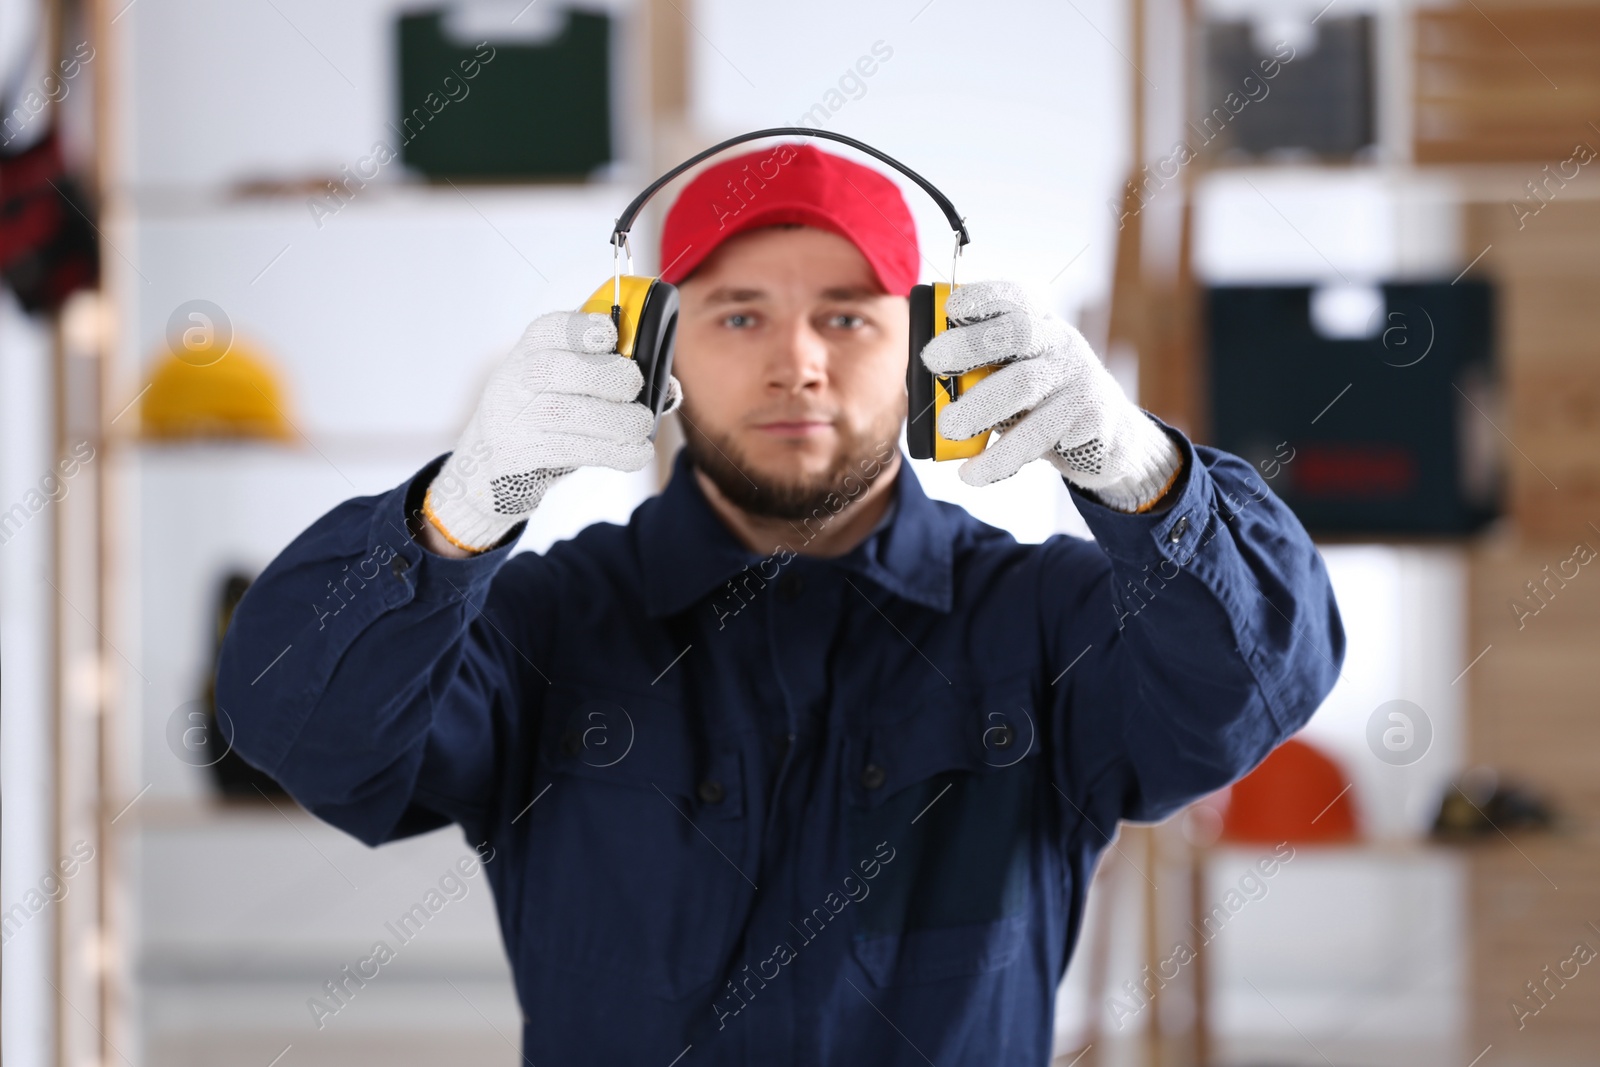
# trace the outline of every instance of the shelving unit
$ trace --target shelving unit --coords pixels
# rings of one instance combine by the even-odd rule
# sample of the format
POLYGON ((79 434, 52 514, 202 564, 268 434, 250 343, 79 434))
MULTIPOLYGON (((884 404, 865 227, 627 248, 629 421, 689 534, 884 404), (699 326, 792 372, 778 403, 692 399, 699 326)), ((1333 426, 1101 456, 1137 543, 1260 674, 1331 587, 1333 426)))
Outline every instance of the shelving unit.
MULTIPOLYGON (((1583 143, 1600 147, 1600 130, 1582 121, 1600 97, 1600 40, 1593 31, 1600 9, 1589 2, 1532 7, 1506 2, 1436 6, 1404 2, 1360 5, 1379 17, 1379 147, 1372 161, 1325 166, 1191 165, 1163 214, 1122 232, 1111 335, 1138 348, 1145 405, 1204 436, 1206 377, 1193 301, 1200 278, 1261 284, 1319 284, 1342 272, 1363 283, 1399 274, 1488 278, 1496 284, 1502 405, 1484 414, 1504 447, 1508 514, 1495 529, 1454 549, 1460 593, 1458 675, 1440 695, 1459 707, 1466 740, 1458 766, 1489 765, 1551 797, 1577 828, 1560 836, 1497 838, 1479 847, 1413 850, 1447 863, 1459 895, 1463 1063, 1487 1051, 1527 1064, 1576 1064, 1591 1056, 1596 995, 1574 985, 1522 1029, 1509 1007, 1543 967, 1569 957, 1574 939, 1598 943, 1585 923, 1600 896, 1597 870, 1591 651, 1600 632, 1600 583, 1570 576, 1550 583, 1546 606, 1520 629, 1512 601, 1541 607, 1525 583, 1541 581, 1583 541, 1600 550, 1600 465, 1600 372, 1593 293, 1600 280, 1600 187, 1586 174, 1551 183, 1547 175, 1583 143), (1365 256, 1339 209, 1352 197, 1392 216, 1375 228, 1391 245, 1365 256), (1272 245, 1270 231, 1288 226, 1299 246, 1272 245), (1273 189, 1279 179, 1298 188, 1291 201, 1273 189), (1249 261, 1228 258, 1227 249, 1252 249, 1249 261), (1152 237, 1169 251, 1151 261, 1152 237)), ((1194 1049, 1153 1040, 1146 1046, 1147 1063, 1208 1062, 1216 1047, 1194 1049)), ((1134 139, 1143 146, 1160 143, 1152 128, 1172 124, 1171 106, 1144 103, 1134 139)), ((1209 10, 1239 16, 1262 8, 1249 0, 1214 0, 1209 10)), ((1394 846, 1380 841, 1363 848, 1379 866, 1395 859, 1394 846)), ((1428 1062, 1429 1048, 1417 1048, 1410 1062, 1428 1062)), ((1166 35, 1168 69, 1179 62, 1166 35)))
MULTIPOLYGON (((1282 160, 1227 160, 1204 148, 1144 204, 1131 188, 1125 193, 1112 300, 1110 341, 1138 353, 1140 403, 1204 443, 1209 438, 1210 385, 1202 306, 1204 286, 1224 284, 1290 285, 1371 284, 1398 278, 1451 279, 1473 258, 1463 239, 1461 178, 1449 168, 1416 166, 1412 143, 1412 4, 1377 1, 1335 8, 1222 0, 1201 4, 1140 0, 1132 5, 1137 67, 1184 88, 1160 93, 1137 72, 1131 74, 1133 158, 1129 178, 1136 182, 1180 140, 1199 145, 1191 120, 1222 101, 1205 99, 1202 20, 1207 17, 1309 20, 1364 14, 1374 17, 1375 144, 1356 160, 1324 161, 1287 155, 1282 160)), ((1146 1026, 1138 1042, 1141 1063, 1204 1064, 1262 1057, 1298 1058, 1307 1052, 1304 1035, 1275 1046, 1262 1037, 1240 1046, 1227 1033, 1284 1031, 1283 1017, 1240 979, 1245 964, 1291 1018, 1334 1058, 1403 1053, 1412 1064, 1449 1063, 1460 1049, 1450 1026, 1464 1024, 1468 984, 1460 975, 1471 867, 1461 854, 1417 842, 1427 812, 1386 810, 1365 820, 1366 841, 1352 848, 1302 849, 1291 879, 1304 895, 1293 919, 1251 918, 1297 946, 1294 956, 1272 952, 1273 934, 1245 927, 1199 954, 1198 971, 1156 998, 1173 1001, 1140 1022, 1168 1016, 1170 1027, 1146 1026), (1404 943, 1434 971, 1409 970, 1389 988, 1370 951, 1353 951, 1341 962, 1328 954, 1340 938, 1327 926, 1307 927, 1306 899, 1322 899, 1326 918, 1377 946, 1404 943), (1375 901, 1408 902, 1415 894, 1437 900, 1425 915, 1398 916, 1375 901), (1386 1003, 1428 1013, 1411 1025, 1384 1018, 1386 1003), (1361 1033, 1329 1030, 1340 1010, 1369 1024, 1361 1033), (1295 991, 1310 982, 1322 995, 1308 998, 1295 991), (1343 990, 1339 1006, 1328 1003, 1329 988, 1343 990)), ((1460 649, 1435 647, 1409 630, 1401 635, 1413 675, 1340 684, 1319 716, 1336 755, 1348 762, 1359 808, 1435 792, 1454 770, 1461 702, 1448 680, 1470 657, 1460 649), (1354 716, 1366 718, 1365 687, 1402 684, 1429 691, 1443 742, 1431 763, 1381 776, 1360 763, 1369 754, 1340 750, 1354 716)), ((1147 898, 1141 939, 1146 963, 1156 968, 1174 940, 1194 937, 1174 899, 1216 899, 1238 850, 1189 846, 1175 823, 1139 832, 1159 894, 1136 876, 1125 883, 1147 898)), ((1440 548, 1401 565, 1411 594, 1426 593, 1442 606, 1465 578, 1466 551, 1440 548)), ((1110 1040, 1113 1028, 1103 1025, 1085 1040, 1110 1040)), ((1362 658, 1367 669, 1389 661, 1362 658)))
MULTIPOLYGON (((99 71, 106 84, 102 219, 110 322, 103 405, 111 425, 101 465, 107 479, 109 634, 123 658, 107 716, 124 740, 109 751, 101 824, 120 910, 101 930, 108 952, 99 1030, 137 1063, 266 1065, 293 1043, 293 1063, 334 1065, 385 1054, 388 1062, 516 1063, 521 1024, 486 879, 482 874, 352 1004, 319 1027, 308 1003, 343 966, 369 953, 384 927, 469 850, 454 827, 373 851, 279 798, 275 805, 217 801, 207 772, 174 755, 167 719, 201 696, 213 638, 209 629, 222 574, 232 567, 253 575, 317 517, 349 497, 388 491, 453 444, 490 374, 538 312, 580 303, 613 268, 606 235, 649 163, 649 127, 629 103, 649 81, 646 5, 616 0, 621 153, 629 162, 592 184, 515 185, 400 181, 396 162, 335 211, 311 211, 309 191, 239 196, 241 176, 289 179, 331 172, 366 153, 388 115, 391 0, 368 0, 332 11, 290 2, 236 13, 189 2, 101 14, 99 71), (238 335, 271 360, 285 392, 292 442, 144 442, 137 435, 138 401, 174 310, 196 298, 219 305, 238 335)), ((521 544, 537 551, 597 520, 620 521, 657 486, 655 474, 584 470, 556 485, 521 544)), ((97 1038, 71 1033, 69 1049, 97 1038)))
MULTIPOLYGON (((314 1029, 307 1001, 326 979, 383 935, 377 915, 399 914, 375 887, 420 886, 466 849, 455 828, 373 851, 279 800, 286 810, 211 801, 207 773, 173 758, 167 718, 199 695, 210 646, 209 617, 223 571, 234 566, 253 574, 319 515, 351 496, 386 492, 453 443, 489 373, 538 310, 579 302, 610 267, 604 236, 627 191, 603 185, 583 188, 405 188, 359 200, 316 231, 302 201, 156 197, 126 223, 151 286, 129 284, 134 300, 122 338, 123 396, 133 396, 172 306, 199 295, 229 310, 237 330, 265 349, 281 369, 297 439, 292 444, 118 441, 115 461, 122 488, 126 603, 140 606, 124 646, 150 684, 130 675, 123 709, 131 740, 121 771, 130 794, 151 787, 118 825, 135 913, 128 940, 137 1039, 151 1063, 269 1062, 297 1033, 296 1059, 333 1064, 377 1047, 392 1033, 395 1056, 514 1062, 516 1053, 482 1024, 486 1016, 515 1043, 519 1017, 485 884, 453 913, 431 953, 422 944, 406 953, 402 972, 364 995, 361 1011, 314 1029), (286 244, 282 274, 260 270, 286 244), (357 347, 371 349, 370 362, 345 358, 357 347), (195 897, 228 903, 196 912, 195 897), (454 319, 440 307, 471 309, 454 319)), ((537 551, 597 520, 620 521, 656 487, 654 472, 584 470, 555 486, 521 544, 537 551)))

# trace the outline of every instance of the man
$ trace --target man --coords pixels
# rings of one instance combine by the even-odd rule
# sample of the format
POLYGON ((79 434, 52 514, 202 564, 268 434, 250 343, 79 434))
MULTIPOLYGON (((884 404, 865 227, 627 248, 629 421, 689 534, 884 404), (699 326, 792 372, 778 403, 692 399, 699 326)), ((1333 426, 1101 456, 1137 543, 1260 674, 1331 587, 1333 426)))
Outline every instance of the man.
POLYGON ((923 493, 896 444, 906 412, 907 297, 919 265, 911 215, 895 186, 877 172, 810 147, 785 146, 779 173, 735 198, 731 185, 763 151, 712 166, 687 186, 665 220, 660 260, 683 298, 672 395, 686 438, 665 491, 637 508, 626 527, 599 523, 542 555, 509 553, 551 482, 580 465, 639 470, 653 455, 637 366, 617 355, 608 318, 560 312, 538 318, 490 382, 457 447, 387 494, 350 500, 317 521, 268 568, 240 604, 222 655, 218 697, 236 725, 236 747, 313 812, 372 845, 457 822, 485 855, 524 1017, 524 1056, 544 1064, 1047 1064, 1054 994, 1078 934, 1093 866, 1122 819, 1156 820, 1243 774, 1310 717, 1336 678, 1345 640, 1326 573, 1303 528, 1243 460, 1193 443, 1128 402, 1079 335, 1005 284, 972 283, 951 294, 951 327, 922 356, 941 374, 997 362, 1003 367, 943 412, 939 429, 951 439, 1009 427, 960 473, 973 485, 1000 480, 1038 457, 1057 465, 1095 537, 1026 545, 923 493))

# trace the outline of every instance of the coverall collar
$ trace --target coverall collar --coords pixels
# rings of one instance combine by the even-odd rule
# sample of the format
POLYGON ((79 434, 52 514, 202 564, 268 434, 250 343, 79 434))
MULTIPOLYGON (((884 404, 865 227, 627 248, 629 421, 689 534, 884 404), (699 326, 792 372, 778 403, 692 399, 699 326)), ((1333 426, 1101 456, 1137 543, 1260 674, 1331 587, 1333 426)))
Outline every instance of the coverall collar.
MULTIPOLYGON (((749 566, 761 574, 793 562, 784 554, 763 558, 744 547, 714 512, 696 480, 686 449, 678 450, 666 489, 637 508, 631 524, 644 574, 644 597, 648 615, 654 619, 678 613, 749 566)), ((903 452, 893 491, 893 513, 886 524, 845 555, 826 561, 866 578, 891 593, 936 611, 950 612, 953 594, 952 564, 955 529, 937 502, 927 497, 903 452)), ((797 520, 795 537, 788 547, 797 550, 806 538, 806 527, 797 520)))

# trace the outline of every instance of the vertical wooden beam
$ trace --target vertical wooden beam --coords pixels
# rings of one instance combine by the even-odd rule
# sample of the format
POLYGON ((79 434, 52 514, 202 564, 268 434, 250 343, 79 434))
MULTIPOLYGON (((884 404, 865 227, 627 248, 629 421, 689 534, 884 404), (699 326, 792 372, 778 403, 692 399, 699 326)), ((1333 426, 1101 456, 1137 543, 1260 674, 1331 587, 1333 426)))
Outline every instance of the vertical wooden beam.
MULTIPOLYGON (((68 834, 66 812, 70 803, 69 764, 69 740, 66 735, 67 641, 63 632, 69 613, 61 604, 61 589, 66 577, 64 531, 68 516, 59 505, 47 516, 50 523, 51 582, 56 594, 53 603, 50 644, 52 737, 54 789, 51 822, 52 859, 65 854, 64 846, 68 834)), ((71 1047, 66 990, 71 988, 68 962, 70 958, 69 912, 59 904, 52 912, 55 997, 53 1001, 54 1060, 59 1067, 68 1067, 71 1047)), ((64 453, 62 442, 65 435, 65 367, 60 318, 53 315, 50 327, 50 355, 52 367, 52 417, 50 462, 53 466, 64 453)), ((61 45, 62 10, 60 0, 49 0, 40 6, 39 15, 45 22, 46 70, 53 70, 61 45)), ((60 133, 59 105, 54 106, 50 119, 60 133)))
MULTIPOLYGON (((649 75, 647 79, 650 152, 647 159, 651 179, 702 147, 695 141, 690 111, 688 19, 692 18, 692 0, 649 0, 641 9, 647 22, 649 75)), ((670 476, 673 458, 683 439, 676 416, 662 419, 656 442, 655 462, 658 487, 664 487, 670 476)))
MULTIPOLYGON (((666 123, 685 122, 688 112, 689 58, 685 15, 673 0, 651 0, 644 9, 649 26, 649 112, 653 120, 666 123)), ((692 5, 692 0, 680 0, 686 6, 692 5)))
MULTIPOLYGON (((1161 961, 1160 948, 1161 920, 1158 893, 1155 882, 1161 863, 1158 825, 1141 826, 1143 841, 1143 857, 1145 877, 1141 885, 1144 903, 1144 925, 1143 952, 1145 963, 1144 974, 1159 975, 1161 961)), ((1162 1000, 1161 989, 1159 984, 1149 989, 1148 1024, 1145 1030, 1145 1062, 1152 1067, 1162 1067, 1166 1061, 1161 1013, 1162 1000)))
MULTIPOLYGON (((93 1007, 87 1010, 94 1035, 84 1035, 84 1045, 97 1048, 99 1063, 110 1064, 125 1059, 128 999, 123 985, 124 931, 119 911, 121 881, 114 819, 123 793, 117 768, 120 693, 115 609, 116 546, 111 537, 115 460, 108 430, 112 333, 107 317, 114 276, 106 267, 121 260, 107 236, 116 227, 119 203, 117 87, 120 71, 112 21, 126 9, 119 0, 68 0, 70 17, 59 20, 63 33, 69 24, 84 34, 95 51, 96 63, 91 99, 91 155, 81 175, 90 202, 97 205, 101 271, 96 293, 80 294, 61 335, 67 406, 62 424, 64 448, 87 442, 94 458, 78 476, 86 479, 76 521, 91 524, 88 543, 80 549, 94 590, 91 623, 94 635, 83 662, 92 663, 92 689, 76 695, 93 724, 82 736, 83 747, 91 748, 93 775, 87 787, 85 825, 94 845, 92 909, 85 928, 90 943, 77 945, 77 961, 66 961, 69 967, 94 969, 82 984, 94 988, 93 1007)), ((66 1046, 59 1046, 66 1067, 66 1046)))
MULTIPOLYGON (((1140 405, 1191 436, 1203 440, 1208 432, 1208 396, 1200 336, 1203 326, 1199 294, 1192 268, 1192 204, 1196 162, 1181 169, 1179 181, 1158 192, 1145 174, 1149 103, 1141 74, 1133 70, 1131 130, 1133 148, 1128 181, 1123 190, 1112 295, 1108 341, 1130 345, 1138 355, 1140 405), (1162 239, 1162 225, 1167 216, 1151 211, 1155 197, 1178 197, 1177 204, 1159 204, 1160 211, 1170 211, 1177 222, 1168 226, 1175 244, 1166 255, 1151 256, 1148 242, 1162 239)), ((1193 0, 1182 0, 1176 7, 1182 21, 1173 55, 1162 57, 1174 77, 1162 79, 1187 97, 1187 66, 1195 16, 1193 0)), ((1142 67, 1148 61, 1143 0, 1132 0, 1133 55, 1142 67)), ((1180 105, 1187 114, 1187 99, 1180 105)))
POLYGON ((1209 948, 1201 934, 1206 904, 1209 847, 1192 843, 1188 845, 1189 868, 1188 906, 1190 915, 1190 927, 1197 939, 1193 978, 1194 998, 1194 1014, 1193 1039, 1194 1063, 1199 1067, 1209 1067, 1212 1056, 1211 1029, 1209 1015, 1211 1003, 1210 967, 1211 963, 1209 948))
MULTIPOLYGON (((1130 73, 1130 161, 1128 181, 1123 188, 1121 210, 1114 262, 1107 335, 1108 347, 1120 343, 1129 345, 1142 355, 1143 294, 1141 280, 1143 218, 1137 194, 1137 178, 1143 166, 1144 114, 1144 82, 1136 69, 1130 73)), ((1144 22, 1143 0, 1129 0, 1130 48, 1137 64, 1143 60, 1144 22)))

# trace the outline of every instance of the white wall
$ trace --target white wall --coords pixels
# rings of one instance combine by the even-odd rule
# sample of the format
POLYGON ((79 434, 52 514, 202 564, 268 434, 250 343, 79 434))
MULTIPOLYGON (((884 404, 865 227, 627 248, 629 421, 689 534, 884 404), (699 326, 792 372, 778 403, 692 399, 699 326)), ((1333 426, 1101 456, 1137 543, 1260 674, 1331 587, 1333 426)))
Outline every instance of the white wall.
MULTIPOLYGON (((4 939, 3 964, 6 980, 0 988, 0 1012, 4 1018, 0 1060, 27 1065, 44 1063, 53 1048, 53 996, 46 981, 53 978, 54 905, 28 893, 39 890, 43 877, 58 874, 52 818, 55 755, 51 731, 53 691, 50 645, 56 598, 50 586, 53 505, 47 504, 19 527, 7 524, 8 537, 0 547, 0 815, 0 915, 21 904, 27 914, 19 926, 8 926, 4 939)), ((42 321, 25 317, 9 291, 0 290, 0 513, 27 502, 54 467, 50 336, 42 321)))

